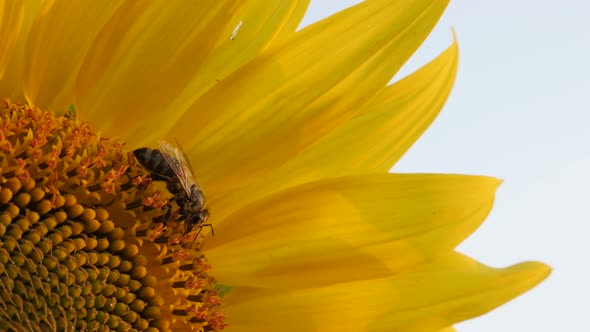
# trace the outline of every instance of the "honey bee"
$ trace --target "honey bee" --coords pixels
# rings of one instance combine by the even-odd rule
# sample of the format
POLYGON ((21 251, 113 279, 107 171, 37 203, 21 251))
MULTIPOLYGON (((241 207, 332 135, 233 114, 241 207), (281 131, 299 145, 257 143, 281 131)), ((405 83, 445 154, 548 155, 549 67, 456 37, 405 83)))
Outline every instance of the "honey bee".
MULTIPOLYGON (((203 192, 197 183, 193 172, 187 157, 180 147, 175 147, 164 141, 159 141, 159 149, 141 148, 134 150, 133 153, 140 164, 150 173, 153 180, 158 181, 165 181, 168 191, 174 196, 170 201, 175 201, 179 208, 178 212, 179 220, 184 220, 185 227, 184 232, 185 235, 198 228, 195 238, 199 235, 203 227, 210 227, 213 235, 213 228, 211 224, 206 223, 209 216, 208 210, 204 208, 205 198, 203 192)), ((169 208, 164 219, 164 225, 171 218, 171 208, 169 208)))

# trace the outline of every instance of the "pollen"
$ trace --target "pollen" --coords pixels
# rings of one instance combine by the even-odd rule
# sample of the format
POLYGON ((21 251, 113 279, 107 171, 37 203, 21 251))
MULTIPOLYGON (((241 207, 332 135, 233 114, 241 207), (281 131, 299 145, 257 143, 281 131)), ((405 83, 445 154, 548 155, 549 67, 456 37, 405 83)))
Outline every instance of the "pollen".
POLYGON ((133 153, 126 151, 124 143, 102 137, 70 113, 62 116, 5 100, 0 106, 0 331, 220 331, 226 326, 221 304, 220 292, 209 272, 211 268, 200 249, 206 237, 187 232, 165 185, 151 180, 149 174, 134 159, 133 153))

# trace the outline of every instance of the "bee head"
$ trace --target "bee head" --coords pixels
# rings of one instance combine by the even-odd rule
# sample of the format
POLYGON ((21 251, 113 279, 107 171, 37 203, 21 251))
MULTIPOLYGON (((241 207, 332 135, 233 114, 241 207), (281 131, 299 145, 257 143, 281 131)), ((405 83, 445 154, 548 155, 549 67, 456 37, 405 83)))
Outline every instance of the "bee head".
POLYGON ((190 199, 194 202, 195 202, 198 208, 201 209, 204 205, 205 198, 203 193, 202 191, 197 185, 193 184, 191 187, 190 199))
POLYGON ((206 222, 209 216, 209 214, 208 210, 205 209, 198 212, 198 223, 201 224, 206 222))

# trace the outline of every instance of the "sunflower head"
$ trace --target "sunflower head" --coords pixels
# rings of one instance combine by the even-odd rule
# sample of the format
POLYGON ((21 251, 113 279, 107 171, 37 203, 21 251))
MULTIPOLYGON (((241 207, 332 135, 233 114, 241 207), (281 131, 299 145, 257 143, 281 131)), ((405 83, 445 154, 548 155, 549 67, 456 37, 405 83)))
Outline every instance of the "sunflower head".
POLYGON ((79 121, 72 113, 59 117, 31 106, 14 104, 6 100, 0 110, 0 148, 2 152, 0 182, 0 307, 0 329, 5 330, 55 330, 59 331, 111 329, 119 331, 137 330, 164 331, 173 326, 185 326, 187 330, 220 330, 226 325, 219 307, 221 303, 214 279, 208 275, 209 265, 199 250, 204 237, 185 232, 182 223, 172 218, 166 223, 164 211, 177 208, 168 202, 172 195, 164 187, 151 182, 147 171, 136 163, 132 153, 126 152, 122 143, 103 138, 92 130, 88 123, 79 121))

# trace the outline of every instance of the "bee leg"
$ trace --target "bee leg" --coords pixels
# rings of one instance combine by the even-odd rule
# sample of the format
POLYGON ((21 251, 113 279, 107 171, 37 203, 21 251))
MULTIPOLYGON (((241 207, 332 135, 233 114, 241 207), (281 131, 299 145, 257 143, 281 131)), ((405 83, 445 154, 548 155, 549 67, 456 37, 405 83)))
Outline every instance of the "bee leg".
POLYGON ((212 224, 203 224, 198 226, 199 229, 195 238, 193 241, 193 244, 199 236, 202 231, 203 228, 207 226, 210 227, 212 235, 213 237, 214 235, 214 233, 212 224))
MULTIPOLYGON (((199 227, 199 230, 198 230, 196 235, 195 235, 193 240, 191 244, 191 246, 194 245, 194 244, 199 237, 202 230, 202 227, 199 227)), ((200 248, 199 249, 200 251, 200 248)))
POLYGON ((201 226, 200 224, 200 229, 201 229, 206 226, 210 227, 212 235, 213 236, 214 236, 214 232, 212 224, 202 224, 201 226))
MULTIPOLYGON (((211 228, 212 234, 213 235, 214 235, 213 230, 212 224, 203 224, 196 227, 198 227, 199 228, 197 232, 192 241, 191 246, 194 245, 194 244, 199 237, 201 232, 202 232, 203 227, 208 226, 211 228)), ((197 249, 200 250, 200 248, 197 249)), ((201 246, 202 247, 203 243, 201 246)))
POLYGON ((164 223, 166 223, 170 220, 172 212, 172 207, 170 205, 166 205, 167 209, 166 214, 165 212, 164 223))
POLYGON ((167 204, 163 206, 167 209, 164 215, 157 218, 160 219, 161 219, 162 224, 165 226, 166 226, 168 221, 170 221, 172 215, 172 211, 173 209, 171 205, 167 204))

